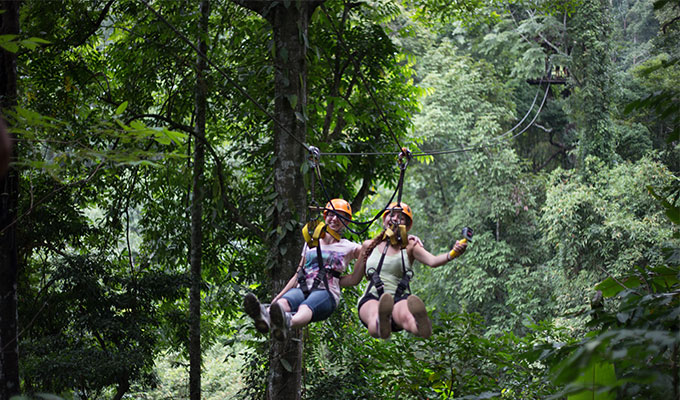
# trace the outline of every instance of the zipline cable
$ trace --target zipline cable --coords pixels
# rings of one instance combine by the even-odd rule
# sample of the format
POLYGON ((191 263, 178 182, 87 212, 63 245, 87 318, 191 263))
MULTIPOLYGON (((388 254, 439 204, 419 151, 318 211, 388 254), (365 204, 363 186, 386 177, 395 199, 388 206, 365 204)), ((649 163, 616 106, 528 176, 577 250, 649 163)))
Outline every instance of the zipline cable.
MULTIPOLYGON (((186 43, 213 68, 223 76, 232 86, 265 114, 271 120, 309 152, 313 154, 312 149, 298 138, 291 132, 244 89, 208 57, 184 35, 166 19, 145 0, 140 0, 154 15, 166 25, 181 39, 186 43)), ((401 155, 404 150, 375 97, 373 91, 366 81, 357 62, 348 51, 349 57, 355 66, 358 73, 387 128, 401 152, 349 153, 321 153, 317 151, 317 155, 343 155, 352 156, 357 155, 361 156, 376 155, 401 155)), ((409 153, 411 157, 456 153, 482 149, 491 147, 488 145, 474 147, 428 152, 409 153)), ((353 222, 359 224, 365 224, 370 226, 358 233, 348 227, 352 233, 361 234, 365 232, 376 219, 380 217, 388 207, 391 201, 398 192, 401 198, 401 184, 398 184, 387 205, 369 222, 353 222)), ((541 111, 547 97, 550 84, 548 83, 544 97, 539 109, 529 125, 509 139, 517 137, 531 127, 541 111)), ((336 34, 339 44, 347 51, 346 47, 340 36, 338 30, 322 4, 321 8, 336 34)), ((515 130, 527 117, 534 105, 538 94, 538 91, 527 114, 512 128, 498 137, 499 139, 515 130)), ((330 198, 320 178, 319 183, 328 199, 330 198)), ((317 164, 316 172, 320 175, 317 164)), ((312 127, 311 130, 318 134, 312 127)))
MULTIPOLYGON (((412 157, 417 157, 446 154, 459 153, 470 151, 479 150, 491 147, 502 140, 507 141, 516 137, 523 133, 532 126, 535 121, 542 110, 548 95, 550 86, 550 83, 547 83, 546 89, 540 106, 538 110, 530 123, 518 133, 506 139, 505 137, 515 129, 519 124, 504 133, 493 138, 489 144, 472 147, 465 147, 458 149, 450 149, 434 151, 421 151, 412 153, 412 157)), ((390 155, 395 156, 401 154, 398 152, 322 152, 321 156, 379 156, 390 155)), ((528 115, 527 113, 521 121, 525 120, 528 115)))

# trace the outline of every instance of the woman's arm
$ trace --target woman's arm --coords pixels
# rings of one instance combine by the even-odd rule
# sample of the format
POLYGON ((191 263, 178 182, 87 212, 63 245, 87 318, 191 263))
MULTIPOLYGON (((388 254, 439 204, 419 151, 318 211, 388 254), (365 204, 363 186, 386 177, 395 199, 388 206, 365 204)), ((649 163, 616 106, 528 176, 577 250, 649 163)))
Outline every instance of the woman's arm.
MULTIPOLYGON (((412 248, 411 253, 415 259, 424 264, 434 268, 445 264, 452 259, 450 256, 450 252, 446 252, 435 256, 427 251, 422 245, 416 243, 408 246, 412 248)), ((468 242, 457 241, 454 247, 458 255, 462 254, 465 250, 468 242)))
POLYGON ((365 266, 364 253, 370 241, 366 241, 363 245, 357 248, 358 255, 354 267, 352 274, 345 275, 340 278, 339 283, 340 287, 345 287, 354 286, 358 284, 362 279, 365 272, 365 266))

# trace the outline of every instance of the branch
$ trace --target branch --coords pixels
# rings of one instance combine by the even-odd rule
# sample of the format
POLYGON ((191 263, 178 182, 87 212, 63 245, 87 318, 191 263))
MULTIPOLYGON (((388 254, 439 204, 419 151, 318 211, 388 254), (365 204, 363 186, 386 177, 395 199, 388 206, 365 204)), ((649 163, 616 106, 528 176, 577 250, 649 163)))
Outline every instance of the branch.
POLYGON ((359 190, 353 200, 351 206, 353 210, 360 210, 362 206, 364 199, 368 196, 370 189, 372 181, 371 177, 373 175, 371 170, 367 170, 362 180, 362 184, 359 190))
POLYGON ((537 172, 541 170, 547 166, 554 158, 560 154, 566 154, 566 149, 561 149, 554 153, 545 161, 538 167, 534 168, 534 172, 537 172))
POLYGON ((158 114, 153 114, 148 113, 144 114, 138 114, 130 117, 125 123, 129 125, 133 120, 144 118, 151 118, 159 120, 165 122, 170 125, 174 129, 178 129, 189 134, 194 135, 193 127, 179 123, 165 116, 158 114))
POLYGON ((668 22, 663 24, 662 29, 663 33, 666 34, 666 29, 671 25, 679 20, 680 20, 680 16, 677 16, 668 22))
MULTIPOLYGON (((81 39, 76 42, 71 46, 78 47, 85 43, 85 42, 90 36, 94 35, 99 28, 106 17, 111 6, 115 0, 110 0, 105 6, 103 10, 100 12, 99 16, 95 22, 92 25, 91 29, 83 34, 81 33, 81 39)), ((72 35, 64 42, 67 42, 75 36, 75 34, 82 32, 79 30, 72 35)))
MULTIPOLYGON (((551 133, 553 130, 553 128, 547 128, 537 123, 534 123, 533 126, 540 128, 542 130, 547 133, 551 133)), ((551 137, 552 139, 552 134, 551 137)))
POLYGON ((223 198, 225 207, 229 213, 229 218, 238 224, 249 229, 257 237, 264 242, 266 242, 266 235, 263 229, 252 223, 247 219, 242 217, 239 209, 234 206, 234 202, 227 198, 227 194, 229 188, 226 184, 223 174, 224 168, 222 163, 216 152, 206 138, 197 137, 192 127, 177 122, 164 116, 156 114, 140 114, 128 119, 127 123, 138 118, 154 118, 166 122, 172 127, 180 129, 195 138, 201 140, 206 147, 215 162, 217 168, 216 170, 222 198, 223 198))
POLYGON ((59 192, 68 187, 77 186, 81 184, 86 183, 93 178, 98 171, 102 168, 105 163, 101 161, 97 166, 91 173, 89 176, 78 181, 72 182, 68 184, 63 185, 44 196, 34 204, 31 205, 31 207, 0 231, 0 235, 5 233, 8 229, 14 225, 20 220, 28 215, 38 206, 59 192))
POLYGON ((272 3, 270 1, 252 0, 231 0, 236 4, 245 8, 251 10, 255 12, 262 17, 265 11, 266 7, 272 3))

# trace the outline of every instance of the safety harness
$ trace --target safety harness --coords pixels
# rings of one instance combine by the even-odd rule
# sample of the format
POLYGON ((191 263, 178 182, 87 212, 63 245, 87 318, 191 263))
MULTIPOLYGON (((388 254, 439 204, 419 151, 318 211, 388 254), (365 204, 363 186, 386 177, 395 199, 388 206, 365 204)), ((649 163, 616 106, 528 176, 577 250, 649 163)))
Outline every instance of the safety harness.
MULTIPOLYGON (((321 243, 320 239, 325 237, 326 232, 339 241, 341 240, 340 235, 323 222, 318 220, 317 213, 302 229, 302 234, 308 248, 312 249, 317 248, 317 262, 319 270, 310 289, 307 282, 304 265, 298 269, 297 278, 298 284, 306 299, 312 291, 316 290, 322 281, 330 296, 331 301, 335 303, 334 297, 330 291, 328 280, 328 274, 335 278, 339 278, 342 273, 324 264, 321 248, 321 243)), ((314 188, 316 174, 320 174, 319 166, 318 164, 320 153, 318 148, 312 146, 310 149, 310 161, 316 173, 312 174, 311 183, 311 195, 310 208, 319 209, 314 197, 315 192, 314 188)))
MULTIPOLYGON (((404 257, 404 250, 408 245, 408 237, 406 225, 400 224, 393 224, 385 230, 382 239, 385 243, 381 257, 376 268, 370 268, 365 271, 369 281, 367 292, 371 290, 372 286, 376 288, 379 298, 384 292, 384 284, 380 278, 381 271, 388 248, 392 245, 399 246, 402 260, 402 277, 394 294, 395 298, 399 298, 406 294, 410 294, 410 281, 413 276, 413 272, 411 268, 407 268, 404 257)), ((397 206, 391 209, 390 213, 401 212, 401 202, 403 183, 405 172, 411 157, 411 153, 406 148, 402 148, 402 152, 399 156, 398 164, 400 168, 400 176, 398 182, 398 189, 397 206)))

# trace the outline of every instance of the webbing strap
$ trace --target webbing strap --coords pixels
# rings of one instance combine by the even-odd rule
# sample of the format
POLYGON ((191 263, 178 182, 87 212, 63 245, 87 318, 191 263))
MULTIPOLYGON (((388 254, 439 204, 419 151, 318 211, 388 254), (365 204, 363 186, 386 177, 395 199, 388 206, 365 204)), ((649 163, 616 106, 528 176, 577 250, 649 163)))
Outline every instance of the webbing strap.
POLYGON ((376 268, 371 268, 366 271, 367 275, 369 279, 369 285, 367 289, 368 293, 374 285, 376 289, 379 297, 384 293, 384 284, 380 278, 380 274, 389 245, 389 243, 385 243, 385 245, 380 259, 376 268))
MULTIPOLYGON (((376 268, 371 268, 367 270, 367 275, 369 279, 369 284, 366 292, 370 291, 372 287, 375 287, 378 293, 379 298, 384 292, 384 284, 380 278, 380 274, 383 265, 387 250, 389 247, 389 243, 385 243, 385 246, 383 252, 376 268)), ((403 274, 401 279, 394 294, 394 298, 399 298, 405 293, 410 293, 410 281, 413 276, 413 270, 406 268, 403 249, 400 249, 402 264, 402 270, 403 274)))
POLYGON ((329 297, 335 308, 335 300, 333 294, 331 293, 327 275, 329 274, 333 277, 340 278, 341 273, 331 268, 326 268, 325 264, 323 261, 323 256, 320 244, 316 246, 318 271, 311 288, 308 287, 306 277, 303 267, 299 269, 297 278, 298 284, 304 295, 305 299, 309 296, 311 292, 317 289, 322 281, 329 294, 329 297))
POLYGON ((402 274, 403 272, 402 278, 397 286, 394 296, 396 298, 400 298, 405 293, 410 294, 410 281, 413 275, 413 271, 409 268, 410 269, 406 269, 403 251, 401 251, 402 265, 402 274))
POLYGON ((386 229, 384 235, 385 238, 389 238, 390 243, 395 246, 399 245, 401 249, 405 249, 408 245, 408 237, 407 230, 405 225, 398 225, 394 231, 391 227, 386 229))
POLYGON ((325 237, 325 234, 328 233, 332 236, 339 241, 341 240, 340 234, 335 231, 327 226, 324 222, 316 221, 311 221, 302 228, 302 233, 303 237, 309 248, 313 248, 319 246, 319 239, 325 237))

